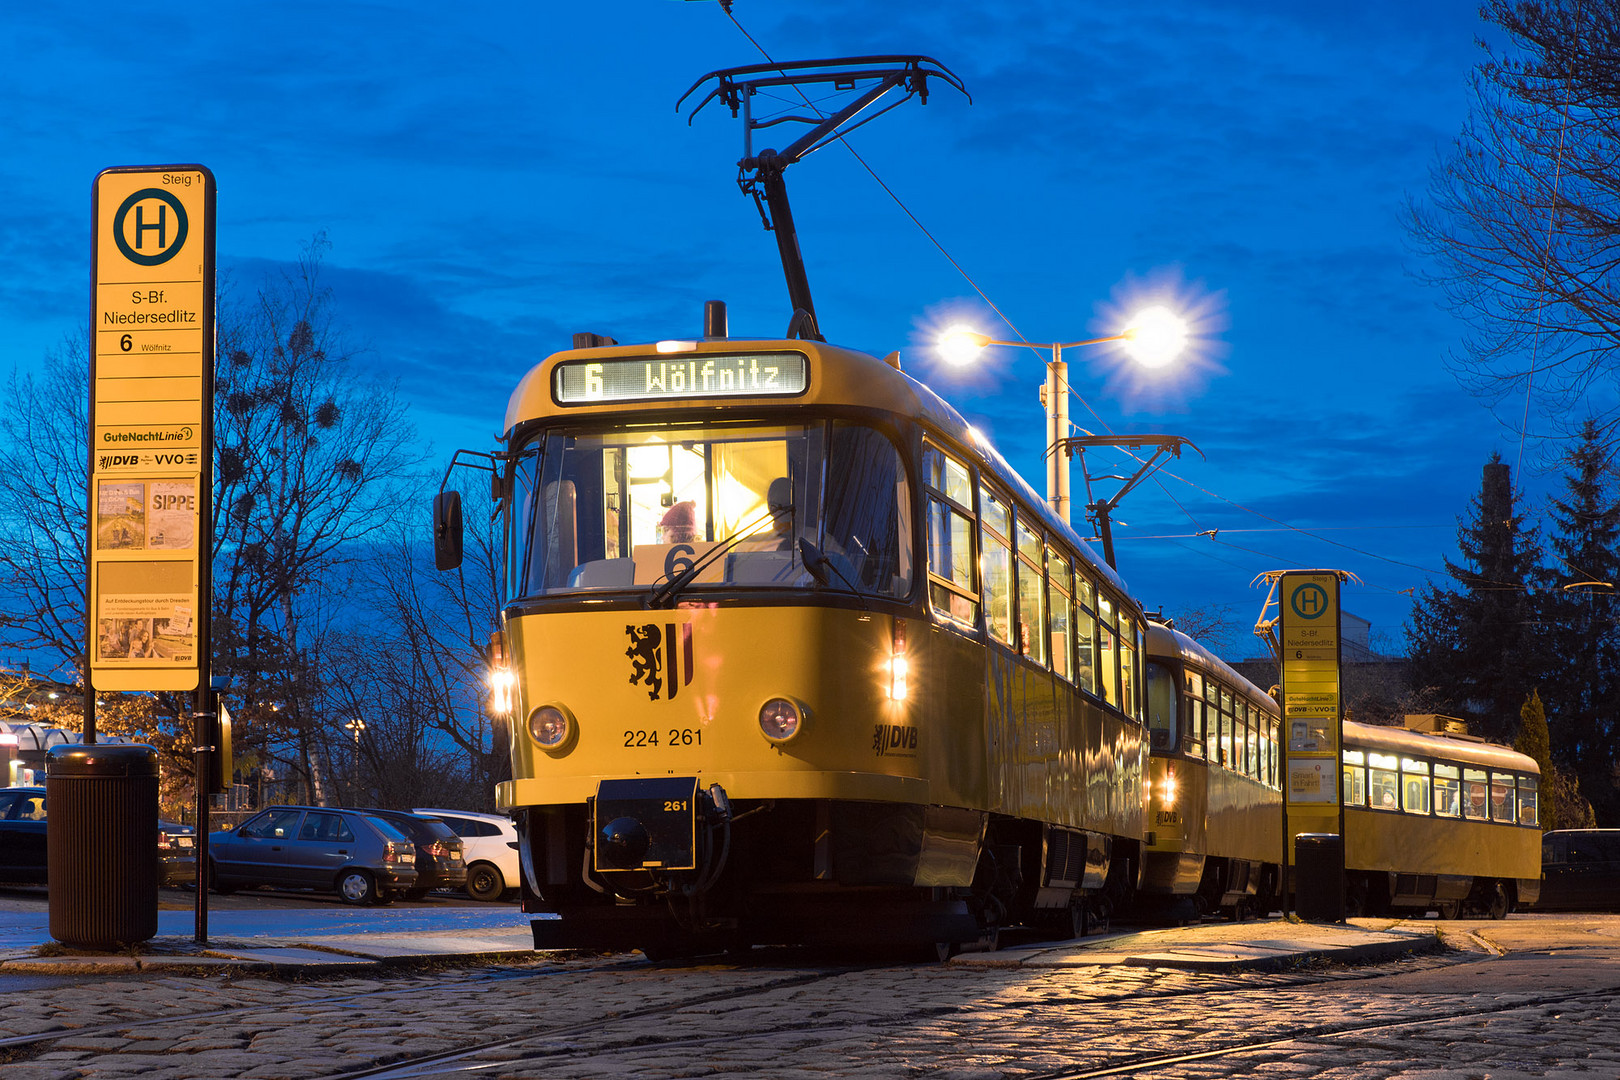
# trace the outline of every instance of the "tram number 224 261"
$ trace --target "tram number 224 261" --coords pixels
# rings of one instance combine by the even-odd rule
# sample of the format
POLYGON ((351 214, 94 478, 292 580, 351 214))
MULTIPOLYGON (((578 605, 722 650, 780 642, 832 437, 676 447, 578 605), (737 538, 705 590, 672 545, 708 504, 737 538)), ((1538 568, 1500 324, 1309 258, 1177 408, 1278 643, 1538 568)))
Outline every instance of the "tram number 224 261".
POLYGON ((668 730, 661 745, 659 731, 641 729, 624 731, 624 744, 626 748, 656 747, 663 745, 669 747, 698 746, 702 744, 702 729, 681 728, 668 730))

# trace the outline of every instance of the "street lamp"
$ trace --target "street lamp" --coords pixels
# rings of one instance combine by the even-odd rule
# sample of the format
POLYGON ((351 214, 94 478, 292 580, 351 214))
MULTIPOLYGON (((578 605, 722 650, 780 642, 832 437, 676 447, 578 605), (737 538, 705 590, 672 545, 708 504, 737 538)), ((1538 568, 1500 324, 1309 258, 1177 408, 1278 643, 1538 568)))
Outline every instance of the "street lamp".
POLYGON ((357 792, 359 788, 360 760, 360 749, 361 735, 367 726, 362 718, 356 717, 343 725, 345 730, 352 732, 354 745, 353 754, 353 783, 357 792))
POLYGON ((1150 368, 1164 367, 1184 349, 1187 335, 1184 320, 1160 305, 1140 311, 1127 328, 1117 334, 1070 342, 1038 343, 996 340, 965 327, 955 327, 945 332, 938 341, 940 352, 947 361, 958 365, 968 363, 987 345, 1049 349, 1052 357, 1046 364, 1046 380, 1041 393, 1047 424, 1045 448, 1048 504, 1065 522, 1069 521, 1071 502, 1068 457, 1073 448, 1067 444, 1069 423, 1067 365, 1063 358, 1063 350, 1108 343, 1121 343, 1136 362, 1150 368))

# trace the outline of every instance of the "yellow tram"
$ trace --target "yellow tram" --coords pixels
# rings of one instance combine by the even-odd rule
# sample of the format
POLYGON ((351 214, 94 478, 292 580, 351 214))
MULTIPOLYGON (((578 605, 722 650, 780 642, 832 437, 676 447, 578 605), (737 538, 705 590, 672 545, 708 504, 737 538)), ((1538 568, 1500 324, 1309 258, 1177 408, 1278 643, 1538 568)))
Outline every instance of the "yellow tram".
POLYGON ((1281 714, 1275 700, 1189 636, 1161 623, 1147 624, 1147 710, 1151 746, 1148 829, 1145 840, 1141 889, 1144 896, 1190 900, 1199 916, 1219 908, 1239 917, 1247 911, 1270 912, 1281 883, 1282 834, 1279 731, 1281 714))
POLYGON ((1346 909, 1350 915, 1435 910, 1444 918, 1473 912, 1500 919, 1516 906, 1532 904, 1539 896, 1541 869, 1541 831, 1539 825, 1539 768, 1534 760, 1507 747, 1448 732, 1430 716, 1407 717, 1408 728, 1440 727, 1436 730, 1411 730, 1345 722, 1341 769, 1345 827, 1346 909))
MULTIPOLYGON (((521 832, 523 910, 534 914, 535 945, 674 950, 762 942, 970 943, 1014 922, 1052 922, 1076 934, 1110 897, 1128 895, 1140 870, 1147 757, 1141 678, 1145 619, 1123 584, 948 405, 889 361, 812 340, 737 340, 726 337, 722 304, 710 303, 703 336, 627 347, 586 334, 530 371, 512 394, 495 469, 507 536, 499 653, 514 679, 513 778, 496 793, 521 832)), ((435 503, 441 569, 459 561, 459 499, 445 491, 435 503)))

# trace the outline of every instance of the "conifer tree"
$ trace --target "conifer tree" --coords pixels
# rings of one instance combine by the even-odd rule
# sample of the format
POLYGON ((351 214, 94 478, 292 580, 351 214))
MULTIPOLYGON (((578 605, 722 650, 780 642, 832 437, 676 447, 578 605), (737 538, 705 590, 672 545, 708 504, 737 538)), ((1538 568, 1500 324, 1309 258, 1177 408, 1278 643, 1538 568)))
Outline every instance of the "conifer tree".
POLYGON ((1538 681, 1542 636, 1535 633, 1529 591, 1540 557, 1536 535, 1515 512, 1508 468, 1496 453, 1484 467, 1481 494, 1472 502, 1473 520, 1459 524, 1458 543, 1464 563, 1444 562, 1451 582, 1427 585, 1417 597, 1408 634, 1414 684, 1454 714, 1469 719, 1472 731, 1496 741, 1507 741, 1515 727, 1521 702, 1538 681))
POLYGON ((1614 717, 1620 706, 1620 642, 1615 623, 1620 583, 1620 521, 1610 477, 1612 450, 1595 421, 1587 420, 1567 458, 1566 499, 1551 501, 1549 547, 1554 558, 1545 571, 1540 606, 1548 645, 1544 680, 1553 759, 1573 770, 1585 795, 1592 800, 1599 819, 1607 824, 1620 823, 1620 786, 1616 770, 1620 760, 1613 741, 1620 732, 1614 717))

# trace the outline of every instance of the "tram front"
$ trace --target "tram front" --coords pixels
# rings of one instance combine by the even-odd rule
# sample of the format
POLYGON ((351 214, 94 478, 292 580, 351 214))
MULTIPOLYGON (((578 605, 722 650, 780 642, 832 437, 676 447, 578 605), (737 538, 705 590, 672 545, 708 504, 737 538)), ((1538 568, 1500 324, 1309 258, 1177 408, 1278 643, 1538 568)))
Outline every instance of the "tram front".
MULTIPOLYGON (((921 613, 915 570, 913 493, 905 463, 914 437, 904 416, 906 380, 880 361, 813 342, 682 342, 683 355, 614 347, 556 354, 529 373, 508 407, 507 449, 495 457, 506 538, 500 654, 513 682, 512 780, 499 786, 496 799, 518 819, 525 910, 556 917, 535 920, 536 944, 632 948, 708 937, 803 941, 820 896, 845 886, 914 885, 915 867, 901 867, 884 809, 928 804, 928 754, 918 752, 905 694, 905 625, 921 613), (905 752, 873 752, 897 734, 905 752)), ((976 841, 977 816, 960 831, 976 841)))

